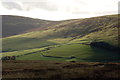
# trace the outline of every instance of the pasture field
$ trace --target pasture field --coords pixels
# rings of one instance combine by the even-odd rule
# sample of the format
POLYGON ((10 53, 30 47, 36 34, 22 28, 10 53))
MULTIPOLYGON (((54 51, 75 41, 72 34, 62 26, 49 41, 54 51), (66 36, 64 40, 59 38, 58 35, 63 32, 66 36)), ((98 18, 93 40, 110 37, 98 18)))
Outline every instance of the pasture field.
POLYGON ((47 57, 41 56, 43 55, 39 52, 36 52, 36 53, 22 56, 18 57, 17 60, 45 60, 50 61, 48 60, 59 61, 66 61, 68 59, 64 58, 57 58, 51 57, 47 57))
POLYGON ((75 57, 74 59, 78 61, 88 61, 86 62, 91 61, 98 61, 102 62, 103 60, 103 62, 108 61, 119 61, 120 57, 119 53, 115 52, 113 52, 99 48, 93 47, 89 45, 81 44, 67 44, 69 45, 64 45, 59 47, 53 48, 47 51, 48 52, 42 52, 46 55, 48 56, 52 56, 67 57, 75 57))
POLYGON ((22 38, 7 38, 3 39, 3 52, 5 52, 16 51, 29 49, 40 48, 52 45, 56 45, 58 43, 49 42, 45 40, 34 38, 24 38, 20 37, 22 38))
POLYGON ((42 48, 38 48, 25 50, 14 51, 10 52, 6 52, 2 53, 3 58, 5 56, 18 56, 30 53, 37 52, 45 49, 46 47, 42 48))
POLYGON ((99 48, 93 47, 89 45, 85 44, 77 43, 72 44, 74 43, 70 44, 59 45, 51 46, 47 47, 39 48, 24 50, 9 52, 5 52, 1 54, 4 56, 19 56, 15 59, 20 60, 52 60, 56 61, 54 60, 63 61, 76 61, 87 62, 85 61, 90 62, 119 62, 120 58, 120 57, 119 53, 115 52, 113 52, 99 48), (48 50, 46 49, 49 48, 48 50))

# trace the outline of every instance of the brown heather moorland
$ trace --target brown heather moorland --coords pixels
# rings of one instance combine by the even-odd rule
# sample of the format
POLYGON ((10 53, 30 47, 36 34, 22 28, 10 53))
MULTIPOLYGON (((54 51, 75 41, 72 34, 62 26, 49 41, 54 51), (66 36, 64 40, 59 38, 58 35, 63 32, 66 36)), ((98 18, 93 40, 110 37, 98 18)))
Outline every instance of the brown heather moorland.
POLYGON ((120 63, 114 63, 108 62, 110 63, 91 62, 70 62, 54 61, 16 61, 18 60, 14 61, 10 60, 12 61, 3 61, 3 68, 2 75, 3 79, 1 80, 22 80, 26 79, 35 80, 117 80, 115 79, 119 80, 120 78, 120 63))

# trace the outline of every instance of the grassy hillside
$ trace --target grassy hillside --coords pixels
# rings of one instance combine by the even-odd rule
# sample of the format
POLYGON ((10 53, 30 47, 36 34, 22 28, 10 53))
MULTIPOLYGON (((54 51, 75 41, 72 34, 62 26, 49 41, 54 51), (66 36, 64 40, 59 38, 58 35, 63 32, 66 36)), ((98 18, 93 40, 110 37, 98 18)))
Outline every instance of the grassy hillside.
POLYGON ((4 39, 3 40, 3 52, 15 51, 20 50, 31 49, 36 48, 40 48, 52 45, 56 45, 58 43, 48 42, 47 40, 34 38, 7 38, 9 39, 6 38, 4 39))
POLYGON ((2 17, 2 23, 3 29, 2 27, 3 35, 2 33, 3 37, 6 37, 20 34, 33 31, 38 30, 43 30, 47 29, 48 24, 49 25, 53 25, 59 22, 55 21, 57 22, 53 21, 55 22, 45 20, 35 19, 26 17, 18 16, 4 15, 2 17))
MULTIPOLYGON (((14 51, 30 50, 38 48, 48 47, 50 46, 54 47, 46 52, 37 52, 34 54, 26 55, 18 58, 21 59, 25 59, 29 60, 30 59, 35 60, 35 59, 39 60, 43 59, 44 60, 49 60, 45 56, 44 59, 42 55, 40 58, 41 53, 47 56, 51 56, 68 57, 73 56, 78 57, 73 60, 82 61, 82 60, 89 61, 104 61, 106 60, 111 61, 115 61, 120 59, 116 56, 120 56, 118 53, 114 52, 110 52, 103 49, 99 49, 101 50, 95 48, 95 49, 89 45, 85 45, 85 44, 89 44, 92 42, 97 42, 102 41, 114 46, 118 46, 118 15, 107 15, 109 16, 93 17, 94 18, 81 19, 69 20, 57 22, 52 22, 52 25, 44 24, 44 28, 46 26, 47 29, 42 29, 40 30, 37 28, 31 32, 30 32, 23 34, 3 38, 3 49, 4 53, 1 54, 6 54, 8 51, 8 54, 12 52, 16 54, 18 53, 14 51), (56 46, 61 46, 59 47, 55 47, 56 46)), ((48 58, 50 59, 53 60, 57 60, 58 58, 57 59, 53 58, 48 58)), ((61 60, 65 59, 65 60, 67 59, 63 58, 59 60, 61 60)))

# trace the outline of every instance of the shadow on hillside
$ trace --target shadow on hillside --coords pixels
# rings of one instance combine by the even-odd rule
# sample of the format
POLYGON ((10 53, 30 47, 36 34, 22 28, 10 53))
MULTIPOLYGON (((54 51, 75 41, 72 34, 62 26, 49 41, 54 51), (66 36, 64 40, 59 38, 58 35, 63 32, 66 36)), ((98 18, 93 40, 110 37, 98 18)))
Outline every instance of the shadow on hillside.
POLYGON ((93 61, 104 62, 120 62, 120 55, 118 51, 114 51, 116 50, 112 48, 111 50, 111 47, 111 46, 103 44, 99 45, 90 45, 91 49, 97 54, 95 54, 90 57, 91 61, 95 62, 93 61), (110 47, 110 50, 109 48, 105 48, 107 47, 105 46, 110 47))

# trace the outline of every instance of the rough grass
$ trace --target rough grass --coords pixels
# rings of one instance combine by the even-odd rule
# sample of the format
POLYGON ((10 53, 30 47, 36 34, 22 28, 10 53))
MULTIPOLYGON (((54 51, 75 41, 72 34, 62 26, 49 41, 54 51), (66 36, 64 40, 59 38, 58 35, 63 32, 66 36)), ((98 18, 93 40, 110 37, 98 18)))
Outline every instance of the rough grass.
POLYGON ((48 40, 48 41, 61 44, 67 43, 73 38, 71 37, 67 38, 57 38, 48 40))
POLYGON ((100 31, 91 33, 83 37, 76 39, 73 40, 68 43, 79 43, 83 42, 84 43, 89 43, 95 41, 99 41, 97 42, 102 41, 103 41, 115 46, 118 46, 118 28, 110 28, 112 29, 107 29, 100 31))
POLYGON ((94 62, 96 63, 90 62, 92 63, 84 62, 73 62, 75 63, 70 62, 54 61, 3 61, 3 71, 2 76, 3 80, 10 79, 27 79, 25 78, 32 79, 49 80, 79 80, 83 79, 86 80, 104 80, 119 80, 120 78, 120 64, 118 63, 102 63, 94 62))

